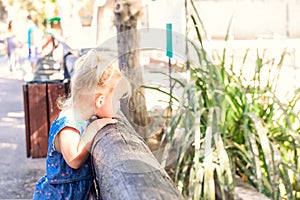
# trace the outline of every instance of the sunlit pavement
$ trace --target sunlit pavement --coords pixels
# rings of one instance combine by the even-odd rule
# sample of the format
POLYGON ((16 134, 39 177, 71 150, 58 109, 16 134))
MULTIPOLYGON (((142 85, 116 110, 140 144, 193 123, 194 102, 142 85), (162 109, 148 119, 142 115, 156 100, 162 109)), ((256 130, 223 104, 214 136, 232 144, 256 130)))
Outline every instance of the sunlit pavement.
POLYGON ((31 199, 32 197, 34 185, 37 180, 44 172, 45 166, 44 159, 32 159, 26 157, 25 127, 24 120, 22 86, 23 82, 21 73, 11 73, 6 63, 6 58, 2 56, 0 59, 0 152, 1 156, 0 163, 0 199, 31 199))

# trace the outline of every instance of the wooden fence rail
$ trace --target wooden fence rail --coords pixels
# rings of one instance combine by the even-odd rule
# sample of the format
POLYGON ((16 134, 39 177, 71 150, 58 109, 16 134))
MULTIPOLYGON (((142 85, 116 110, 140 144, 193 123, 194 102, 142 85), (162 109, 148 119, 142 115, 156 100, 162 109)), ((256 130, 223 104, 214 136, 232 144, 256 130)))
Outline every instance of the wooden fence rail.
POLYGON ((137 134, 130 124, 125 119, 119 119, 118 123, 113 125, 108 125, 99 131, 94 141, 91 153, 95 170, 96 178, 99 188, 99 192, 103 200, 109 199, 120 200, 139 200, 143 199, 168 200, 172 200, 183 199, 183 198, 166 172, 161 166, 141 137, 137 134))

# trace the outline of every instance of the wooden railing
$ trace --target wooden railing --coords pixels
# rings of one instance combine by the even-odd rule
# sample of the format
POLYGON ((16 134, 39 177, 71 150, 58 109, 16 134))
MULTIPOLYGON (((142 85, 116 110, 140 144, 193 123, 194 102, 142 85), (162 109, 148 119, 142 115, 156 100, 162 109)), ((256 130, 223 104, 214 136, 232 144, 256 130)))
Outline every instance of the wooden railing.
POLYGON ((125 200, 156 199, 154 200, 170 200, 183 199, 183 198, 166 172, 154 156, 144 141, 135 131, 129 123, 124 118, 120 118, 117 124, 112 125, 108 125, 99 131, 94 141, 91 153, 92 155, 96 178, 100 195, 102 199, 125 200))

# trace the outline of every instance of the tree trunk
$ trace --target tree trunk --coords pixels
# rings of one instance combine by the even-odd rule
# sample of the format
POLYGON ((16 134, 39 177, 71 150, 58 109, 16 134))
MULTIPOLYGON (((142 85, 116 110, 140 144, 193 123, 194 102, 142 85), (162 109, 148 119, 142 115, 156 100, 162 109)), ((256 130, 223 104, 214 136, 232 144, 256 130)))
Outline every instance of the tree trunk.
POLYGON ((145 133, 145 128, 149 123, 148 113, 147 111, 146 102, 143 89, 139 87, 143 82, 142 73, 139 61, 139 39, 137 31, 137 24, 140 14, 142 8, 140 0, 133 1, 127 0, 115 0, 115 21, 114 21, 117 31, 118 52, 119 58, 119 66, 121 71, 128 77, 131 82, 132 88, 132 94, 128 106, 126 101, 122 101, 122 111, 138 133, 145 138, 148 136, 141 133, 145 133))
POLYGON ((91 151, 97 182, 99 187, 100 195, 103 200, 109 199, 118 200, 135 200, 144 199, 169 200, 184 199, 181 195, 166 172, 161 166, 142 139, 125 118, 120 118, 118 123, 113 125, 109 125, 100 130, 95 138, 91 151))

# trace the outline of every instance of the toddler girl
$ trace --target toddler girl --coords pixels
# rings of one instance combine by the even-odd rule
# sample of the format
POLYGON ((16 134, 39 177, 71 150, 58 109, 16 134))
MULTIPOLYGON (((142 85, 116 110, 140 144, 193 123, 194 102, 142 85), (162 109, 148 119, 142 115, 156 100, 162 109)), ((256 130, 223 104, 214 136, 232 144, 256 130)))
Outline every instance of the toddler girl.
POLYGON ((123 95, 129 91, 128 83, 118 70, 110 66, 104 66, 99 52, 95 50, 91 50, 75 63, 77 70, 71 80, 71 89, 69 98, 64 101, 62 105, 62 109, 56 120, 53 121, 49 134, 48 143, 48 151, 46 161, 46 174, 37 181, 34 192, 33 199, 50 199, 54 200, 63 199, 73 199, 75 200, 88 199, 94 180, 89 151, 97 131, 106 125, 116 123, 115 115, 119 108, 119 100, 123 95), (97 116, 98 119, 88 123, 92 116, 97 116))

